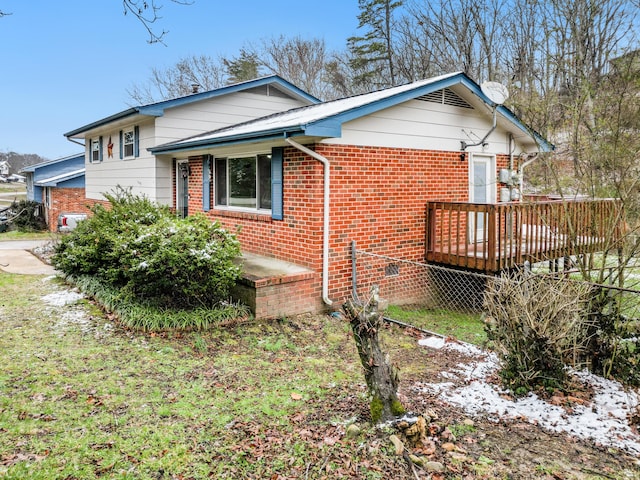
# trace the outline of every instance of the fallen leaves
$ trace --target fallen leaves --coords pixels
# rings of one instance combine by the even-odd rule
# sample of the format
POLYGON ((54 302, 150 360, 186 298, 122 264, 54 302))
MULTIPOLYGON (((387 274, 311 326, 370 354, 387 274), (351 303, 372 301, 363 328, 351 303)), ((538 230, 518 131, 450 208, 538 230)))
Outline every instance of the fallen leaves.
POLYGON ((28 453, 15 453, 4 456, 0 459, 0 465, 7 466, 11 466, 21 462, 30 463, 34 463, 39 462, 43 460, 47 457, 48 453, 47 451, 47 455, 40 455, 28 453))

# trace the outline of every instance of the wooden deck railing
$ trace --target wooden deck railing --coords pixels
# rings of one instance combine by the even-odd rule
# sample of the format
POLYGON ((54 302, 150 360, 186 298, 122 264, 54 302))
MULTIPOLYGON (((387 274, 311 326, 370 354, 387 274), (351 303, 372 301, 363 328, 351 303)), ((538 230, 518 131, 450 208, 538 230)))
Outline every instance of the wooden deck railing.
POLYGON ((622 233, 623 218, 622 205, 618 200, 599 199, 591 200, 550 201, 517 203, 481 204, 458 202, 428 202, 426 212, 426 257, 428 261, 488 272, 494 272, 523 265, 527 261, 532 263, 574 255, 597 252, 616 247, 619 243, 622 233))

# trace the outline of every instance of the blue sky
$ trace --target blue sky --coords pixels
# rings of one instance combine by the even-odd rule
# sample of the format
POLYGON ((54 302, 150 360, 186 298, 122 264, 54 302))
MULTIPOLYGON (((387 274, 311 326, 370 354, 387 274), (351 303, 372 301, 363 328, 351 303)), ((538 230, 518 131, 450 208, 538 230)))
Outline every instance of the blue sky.
POLYGON ((331 49, 343 49, 347 38, 357 34, 358 0, 271 0, 195 0, 191 6, 179 6, 168 0, 155 0, 163 6, 155 30, 168 30, 164 45, 147 43, 148 34, 142 25, 131 16, 123 16, 122 2, 118 0, 0 0, 0 10, 13 14, 0 19, 0 152, 34 153, 52 159, 77 153, 81 148, 65 139, 64 133, 127 108, 131 101, 125 91, 134 85, 147 82, 152 69, 172 66, 181 58, 193 55, 236 56, 243 45, 279 35, 323 38, 331 49))

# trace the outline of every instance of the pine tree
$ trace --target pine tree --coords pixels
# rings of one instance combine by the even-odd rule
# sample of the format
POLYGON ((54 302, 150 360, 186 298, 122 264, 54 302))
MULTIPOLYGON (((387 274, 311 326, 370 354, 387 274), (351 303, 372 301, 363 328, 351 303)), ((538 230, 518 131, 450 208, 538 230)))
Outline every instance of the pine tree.
POLYGON ((349 37, 348 42, 348 48, 352 56, 350 66, 356 73, 353 81, 358 85, 372 85, 378 87, 392 86, 396 84, 396 76, 393 57, 393 11, 403 5, 403 0, 359 0, 360 13, 358 17, 359 23, 358 28, 368 28, 363 36, 349 37))
POLYGON ((228 83, 231 84, 252 80, 260 76, 260 66, 256 53, 250 52, 242 48, 238 57, 231 59, 223 59, 223 63, 227 71, 229 78, 228 83))

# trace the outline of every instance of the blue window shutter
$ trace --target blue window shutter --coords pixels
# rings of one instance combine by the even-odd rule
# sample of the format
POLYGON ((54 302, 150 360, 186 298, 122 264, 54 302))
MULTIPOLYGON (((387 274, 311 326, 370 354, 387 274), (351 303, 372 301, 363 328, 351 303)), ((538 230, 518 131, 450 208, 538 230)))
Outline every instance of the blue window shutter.
POLYGON ((121 129, 119 132, 119 157, 122 161, 123 157, 123 132, 121 129))
POLYGON ((139 127, 135 125, 134 130, 134 156, 137 157, 139 156, 139 127))
POLYGON ((271 182, 272 204, 272 219, 277 220, 284 220, 283 203, 283 153, 284 149, 281 147, 272 148, 271 169, 271 182))
POLYGON ((102 162, 103 160, 103 138, 101 135, 99 138, 99 161, 102 162))
POLYGON ((203 158, 203 191, 202 195, 203 205, 203 211, 210 211, 210 200, 211 194, 210 181, 210 177, 212 165, 212 155, 205 155, 203 158))

